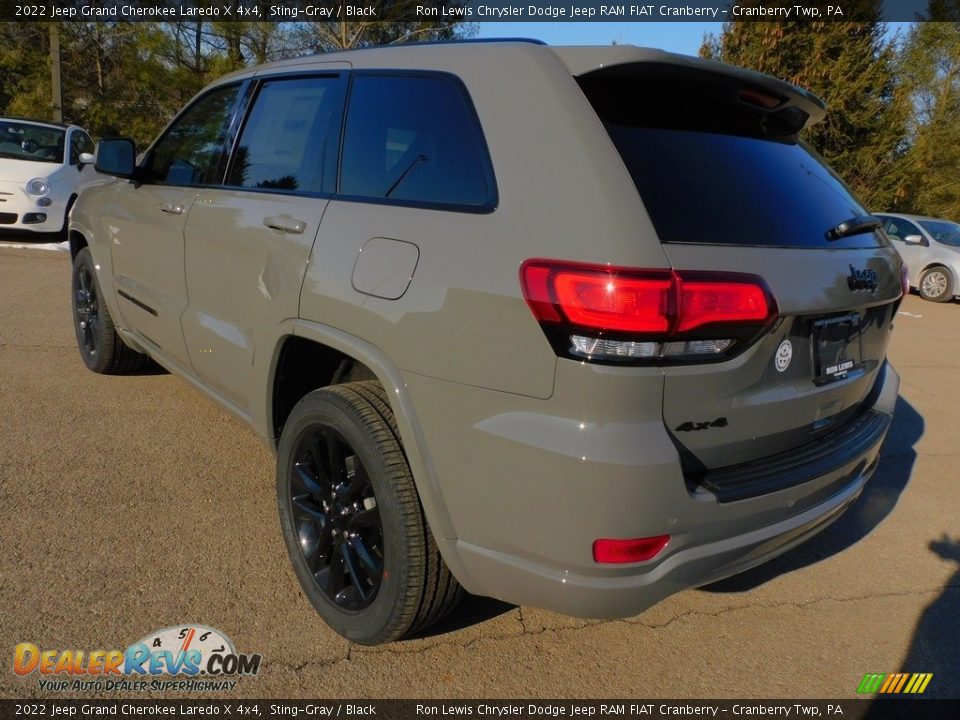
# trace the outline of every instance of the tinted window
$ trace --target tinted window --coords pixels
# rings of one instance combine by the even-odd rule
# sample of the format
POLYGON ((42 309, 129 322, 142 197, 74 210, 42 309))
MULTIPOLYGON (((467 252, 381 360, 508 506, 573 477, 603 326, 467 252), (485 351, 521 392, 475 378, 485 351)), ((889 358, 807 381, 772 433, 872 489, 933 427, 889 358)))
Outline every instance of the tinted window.
POLYGON ((343 195, 478 208, 491 205, 494 192, 487 179, 488 160, 475 118, 461 87, 452 80, 435 77, 359 75, 353 81, 346 123, 341 171, 340 191, 343 195))
POLYGON ((922 235, 920 230, 911 222, 901 218, 886 218, 884 222, 884 230, 891 239, 902 242, 907 235, 922 235))
POLYGON ((953 246, 960 246, 960 225, 951 222, 943 221, 918 221, 937 242, 953 246))
POLYGON ((271 81, 265 83, 259 91, 241 136, 228 176, 227 184, 242 187, 318 193, 324 189, 326 158, 336 150, 330 146, 330 131, 336 107, 338 78, 318 77, 271 81))
POLYGON ((147 163, 155 182, 174 185, 202 185, 219 183, 224 151, 224 143, 240 85, 233 85, 214 90, 198 100, 181 115, 153 148, 147 163))
POLYGON ((79 154, 86 153, 94 154, 95 150, 94 144, 87 134, 81 131, 74 131, 71 136, 70 145, 70 163, 73 165, 79 164, 79 154))
POLYGON ((879 233, 868 232, 828 242, 827 232, 845 220, 867 213, 841 180, 811 150, 797 140, 797 131, 808 116, 791 112, 789 107, 765 116, 755 108, 738 101, 737 87, 727 88, 722 80, 703 73, 666 78, 635 76, 629 68, 621 74, 599 79, 581 78, 580 83, 626 165, 662 242, 804 247, 874 247, 884 242, 879 233))

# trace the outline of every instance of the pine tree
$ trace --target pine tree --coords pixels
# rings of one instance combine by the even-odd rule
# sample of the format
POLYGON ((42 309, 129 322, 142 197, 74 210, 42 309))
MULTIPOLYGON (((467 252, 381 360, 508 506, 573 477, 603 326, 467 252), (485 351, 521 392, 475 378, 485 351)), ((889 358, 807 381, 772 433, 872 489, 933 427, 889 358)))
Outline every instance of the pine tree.
POLYGON ((826 102, 828 110, 827 118, 805 131, 802 137, 818 151, 870 209, 880 211, 889 209, 894 201, 898 186, 898 161, 904 150, 906 103, 896 84, 895 67, 895 46, 884 39, 885 27, 880 21, 880 3, 875 0, 859 0, 844 8, 848 17, 855 17, 856 21, 731 22, 725 24, 720 35, 706 37, 700 52, 704 57, 761 71, 810 90, 826 102))
POLYGON ((906 41, 900 63, 900 75, 903 88, 910 99, 914 112, 908 127, 910 147, 902 163, 902 181, 897 200, 898 209, 960 221, 960 90, 960 22, 922 22, 913 27, 906 41))

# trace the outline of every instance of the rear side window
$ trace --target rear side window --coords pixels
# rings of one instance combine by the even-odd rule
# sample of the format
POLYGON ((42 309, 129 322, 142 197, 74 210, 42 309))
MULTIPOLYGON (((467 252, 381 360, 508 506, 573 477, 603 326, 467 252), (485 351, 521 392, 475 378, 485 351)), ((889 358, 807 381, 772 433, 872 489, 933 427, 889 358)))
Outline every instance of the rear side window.
POLYGON ((920 223, 934 239, 938 242, 956 247, 960 247, 960 224, 944 221, 925 221, 921 220, 920 223))
POLYGON ((456 80, 435 76, 359 75, 353 78, 344 134, 340 181, 340 195, 375 200, 478 211, 489 209, 496 203, 486 150, 475 115, 462 87, 456 80))
POLYGON ((672 77, 666 83, 648 73, 637 75, 622 71, 612 77, 579 77, 580 85, 600 117, 633 180, 662 242, 729 245, 845 248, 878 246, 884 242, 879 233, 868 232, 828 242, 827 232, 845 220, 868 213, 842 182, 812 150, 797 140, 795 118, 788 114, 763 120, 761 111, 737 102, 737 92, 717 92, 710 80, 672 77))
POLYGON ((172 185, 204 185, 219 184, 222 177, 226 134, 232 117, 240 86, 232 85, 213 90, 199 99, 177 118, 162 138, 154 145, 147 164, 155 182, 172 185))
POLYGON ((226 184, 239 187, 297 192, 323 192, 325 184, 327 161, 335 151, 330 142, 331 129, 337 102, 339 79, 334 76, 267 81, 259 90, 233 158, 226 184))

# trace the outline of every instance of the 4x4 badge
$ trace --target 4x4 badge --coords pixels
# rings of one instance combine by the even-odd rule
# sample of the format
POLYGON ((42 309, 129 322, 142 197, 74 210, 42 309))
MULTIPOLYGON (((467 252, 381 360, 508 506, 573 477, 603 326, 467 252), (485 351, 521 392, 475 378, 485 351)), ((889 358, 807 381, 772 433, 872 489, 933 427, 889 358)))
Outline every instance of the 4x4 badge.
POLYGON ((876 293, 879 283, 877 272, 871 269, 858 270, 850 263, 850 274, 847 278, 848 287, 851 291, 864 290, 869 290, 876 293))

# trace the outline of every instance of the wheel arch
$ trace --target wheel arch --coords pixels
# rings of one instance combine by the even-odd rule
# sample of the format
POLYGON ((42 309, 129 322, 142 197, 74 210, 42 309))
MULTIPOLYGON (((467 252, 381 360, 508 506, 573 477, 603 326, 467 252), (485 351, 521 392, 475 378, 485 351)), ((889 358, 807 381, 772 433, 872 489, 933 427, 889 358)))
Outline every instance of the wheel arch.
POLYGON ((267 417, 271 433, 271 447, 276 451, 283 422, 292 407, 291 399, 299 392, 301 397, 312 390, 355 379, 377 379, 385 389, 396 420, 402 443, 426 517, 448 564, 456 575, 459 564, 445 549, 454 543, 441 542, 455 539, 455 533, 439 485, 423 431, 417 419, 413 403, 399 370, 379 348, 361 339, 335 328, 304 320, 296 320, 277 344, 271 366, 267 402, 267 417), (345 374, 342 365, 344 359, 355 368, 361 368, 359 377, 345 374), (310 377, 292 380, 289 376, 291 369, 295 371, 310 370, 310 377), (317 365, 304 362, 303 358, 316 359, 317 365))
POLYGON ((69 248, 71 256, 71 260, 75 260, 77 255, 82 248, 90 246, 85 236, 79 231, 71 228, 68 232, 68 236, 69 248))

